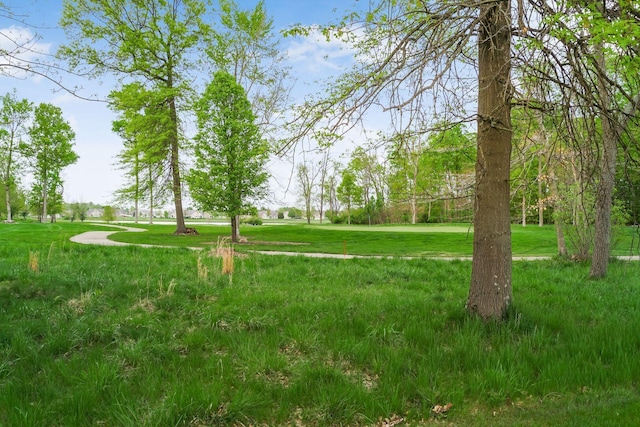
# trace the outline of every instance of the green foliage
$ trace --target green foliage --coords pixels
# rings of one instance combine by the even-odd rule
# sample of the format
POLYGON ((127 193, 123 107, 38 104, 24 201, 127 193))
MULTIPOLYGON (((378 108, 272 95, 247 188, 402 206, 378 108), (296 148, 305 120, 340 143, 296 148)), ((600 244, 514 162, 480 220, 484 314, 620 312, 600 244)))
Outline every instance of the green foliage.
POLYGON ((2 208, 7 216, 7 220, 12 221, 12 212, 17 212, 22 202, 16 198, 16 191, 17 185, 20 181, 24 161, 20 155, 24 145, 28 122, 32 115, 33 105, 25 99, 18 100, 15 89, 12 93, 8 93, 1 98, 0 115, 0 183, 2 183, 2 189, 4 205, 2 208))
POLYGON ((264 223, 263 222, 260 218, 256 217, 252 217, 250 218, 243 218, 241 221, 241 223, 245 224, 254 225, 261 225, 264 223))
POLYGON ((246 213, 252 208, 252 203, 264 196, 268 173, 265 167, 268 156, 268 146, 262 138, 249 102, 242 87, 236 83, 234 77, 224 72, 217 72, 197 105, 197 118, 198 132, 194 139, 194 148, 196 156, 195 167, 191 170, 187 179, 193 199, 203 210, 223 212, 232 217, 246 213))
POLYGON ((258 119, 264 135, 269 135, 269 130, 273 130, 280 112, 287 108, 287 89, 288 70, 283 64, 285 57, 280 47, 277 33, 274 29, 273 19, 268 15, 263 1, 258 1, 253 9, 241 10, 235 0, 220 0, 219 5, 220 25, 213 36, 213 43, 209 44, 206 51, 212 63, 214 71, 225 71, 234 76, 237 83, 247 90, 247 98, 251 101, 253 113, 258 119))
POLYGON ((288 218, 293 219, 299 219, 303 218, 303 213, 301 209, 293 207, 292 207, 288 209, 288 213, 287 214, 288 218))
POLYGON ((35 108, 33 124, 28 128, 29 144, 24 145, 22 152, 30 166, 34 176, 34 181, 31 192, 30 205, 36 209, 43 220, 49 213, 53 214, 61 212, 63 200, 62 193, 63 184, 61 173, 64 168, 78 161, 78 156, 73 150, 73 142, 75 134, 69 123, 64 120, 62 110, 58 107, 51 104, 41 103, 35 108))
POLYGON ((147 201, 150 206, 156 207, 162 205, 166 200, 171 187, 165 183, 167 174, 166 170, 171 158, 172 124, 172 117, 171 110, 166 107, 167 92, 159 89, 148 89, 139 83, 132 83, 123 86, 120 90, 111 92, 109 96, 111 109, 119 113, 119 118, 113 124, 113 130, 123 138, 124 148, 118 156, 121 168, 128 179, 124 187, 117 192, 122 201, 147 201))
POLYGON ((72 223, 75 220, 79 220, 83 223, 86 218, 89 207, 86 203, 75 202, 71 204, 69 208, 69 217, 72 223))
MULTIPOLYGON (((182 179, 180 169, 181 138, 179 122, 183 110, 180 106, 191 104, 192 86, 212 30, 203 18, 206 12, 206 2, 198 0, 165 0, 157 2, 126 0, 113 3, 94 0, 65 0, 61 22, 70 43, 60 47, 58 54, 67 60, 73 70, 92 76, 108 74, 116 76, 120 82, 133 82, 122 86, 111 96, 115 109, 124 114, 124 138, 137 140, 126 154, 135 156, 143 151, 149 161, 141 164, 157 166, 159 156, 164 153, 176 211, 176 232, 186 232, 182 208, 182 179), (131 133, 143 122, 140 140, 131 133), (144 151, 138 143, 144 143, 144 151), (150 127, 154 137, 150 138, 150 127), (142 108, 144 115, 138 114, 142 108)), ((148 182, 164 175, 156 166, 151 172, 148 182)), ((151 207, 156 202, 149 189, 151 207)), ((125 168, 132 168, 127 159, 125 168)), ((139 188, 134 185, 134 197, 139 188)), ((138 170, 134 165, 134 177, 138 170)))
POLYGON ((338 200, 344 204, 347 210, 347 222, 351 224, 351 212, 352 208, 356 207, 362 203, 363 190, 357 183, 355 173, 350 169, 347 168, 341 171, 341 180, 336 190, 338 200))
POLYGON ((103 220, 108 223, 115 221, 116 219, 115 209, 111 206, 108 205, 103 207, 103 220))

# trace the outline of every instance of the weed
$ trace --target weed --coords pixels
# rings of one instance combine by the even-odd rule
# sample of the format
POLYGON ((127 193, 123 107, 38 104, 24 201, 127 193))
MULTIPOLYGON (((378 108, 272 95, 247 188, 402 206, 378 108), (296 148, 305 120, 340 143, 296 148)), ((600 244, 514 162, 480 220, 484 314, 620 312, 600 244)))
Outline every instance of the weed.
POLYGON ((231 284, 234 269, 234 248, 229 237, 219 237, 216 248, 216 255, 222 259, 221 273, 224 275, 229 275, 229 280, 231 284))
POLYGON ((197 266, 198 278, 201 280, 207 280, 209 271, 207 266, 205 264, 202 259, 205 253, 205 251, 201 252, 197 258, 197 266))
POLYGON ((39 261, 38 263, 39 256, 39 252, 37 251, 29 251, 29 257, 28 266, 30 271, 37 273, 39 272, 39 261))

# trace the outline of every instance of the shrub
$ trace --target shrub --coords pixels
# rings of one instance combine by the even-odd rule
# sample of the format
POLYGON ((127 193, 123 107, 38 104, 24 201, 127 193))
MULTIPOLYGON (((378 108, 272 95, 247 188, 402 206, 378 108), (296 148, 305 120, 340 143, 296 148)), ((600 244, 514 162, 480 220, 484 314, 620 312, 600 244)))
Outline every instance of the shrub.
POLYGON ((248 218, 241 220, 242 225, 243 224, 256 225, 262 225, 263 223, 263 222, 260 218, 256 217, 250 217, 252 218, 248 218))

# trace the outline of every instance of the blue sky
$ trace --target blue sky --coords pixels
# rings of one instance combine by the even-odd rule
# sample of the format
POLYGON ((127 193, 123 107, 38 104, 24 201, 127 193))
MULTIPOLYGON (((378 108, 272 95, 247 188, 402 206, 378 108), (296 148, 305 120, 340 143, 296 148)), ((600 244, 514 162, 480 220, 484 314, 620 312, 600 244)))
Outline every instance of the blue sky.
MULTIPOLYGON (((121 140, 111 132, 111 122, 114 116, 104 103, 85 101, 58 90, 55 85, 45 79, 19 75, 12 77, 0 76, 1 95, 15 88, 19 97, 26 98, 35 103, 48 102, 60 107, 76 132, 75 150, 80 156, 78 163, 65 169, 65 200, 70 202, 79 201, 106 204, 113 201, 112 193, 122 185, 121 174, 114 165, 116 156, 121 149, 121 140)), ((36 33, 40 38, 34 48, 45 54, 53 54, 65 38, 64 32, 57 27, 62 8, 62 1, 44 0, 4 0, 3 4, 16 15, 14 20, 0 16, 0 34, 9 34, 15 39, 32 38, 36 33)), ((337 43, 318 42, 312 38, 286 38, 281 46, 290 54, 290 62, 297 80, 294 92, 299 97, 309 90, 315 90, 312 82, 338 72, 341 65, 350 60, 350 53, 337 43)), ((266 9, 273 18, 276 28, 281 29, 297 23, 305 25, 324 24, 340 16, 340 12, 357 5, 361 7, 367 2, 332 0, 265 0, 266 9)), ((276 198, 265 204, 275 205, 279 203, 292 202, 292 188, 286 189, 291 169, 284 162, 274 161, 271 165, 275 179, 273 187, 276 198)), ((113 83, 107 80, 100 87, 96 82, 74 79, 65 76, 63 82, 67 86, 81 86, 87 89, 84 93, 88 95, 96 91, 104 95, 114 88, 113 83)), ((254 7, 257 1, 237 0, 240 7, 245 9, 254 7)), ((6 42, 0 39, 0 47, 6 42)))

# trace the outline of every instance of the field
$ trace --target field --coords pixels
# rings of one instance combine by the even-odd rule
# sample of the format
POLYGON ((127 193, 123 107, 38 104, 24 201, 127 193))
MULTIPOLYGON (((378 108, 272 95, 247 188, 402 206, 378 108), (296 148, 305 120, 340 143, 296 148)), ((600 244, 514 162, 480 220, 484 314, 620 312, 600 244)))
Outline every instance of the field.
MULTIPOLYGON (((473 228, 468 224, 436 224, 365 226, 306 225, 302 224, 286 225, 278 223, 259 226, 242 226, 241 234, 248 239, 248 244, 235 246, 238 251, 262 250, 271 251, 306 252, 341 254, 368 255, 400 257, 468 257, 472 255, 473 237, 473 228)), ((117 233, 109 238, 121 242, 205 248, 215 244, 219 236, 229 236, 229 226, 216 226, 199 223, 193 224, 201 235, 197 236, 171 236, 173 225, 165 223, 156 225, 126 224, 146 229, 146 233, 117 233)), ((512 230, 513 250, 514 256, 554 256, 557 252, 556 234, 552 226, 530 226, 526 227, 514 226, 512 230)), ((614 255, 637 255, 640 251, 638 229, 627 228, 617 233, 614 255)))
MULTIPOLYGON (((485 324, 464 314, 471 262, 427 259, 318 259, 261 255, 250 252, 254 249, 342 253, 346 242, 347 252, 362 255, 417 256, 431 254, 470 255, 471 235, 465 226, 429 233, 426 227, 359 229, 332 227, 278 226, 242 228, 251 244, 239 245, 232 276, 220 273, 221 260, 211 255, 211 246, 227 228, 198 225, 199 237, 173 237, 169 226, 155 225, 144 233, 117 233, 113 238, 179 247, 161 248, 85 246, 69 242, 70 236, 100 228, 91 224, 0 224, 0 426, 107 426, 314 425, 607 426, 638 424, 640 363, 640 263, 613 261, 606 280, 588 280, 588 265, 554 259, 514 263, 514 306, 509 319, 501 324, 485 324), (184 247, 204 247, 200 252, 184 247)), ((551 255, 555 252, 552 228, 514 228, 514 254, 551 255)), ((631 231, 617 249, 626 253, 632 248, 631 231)))

